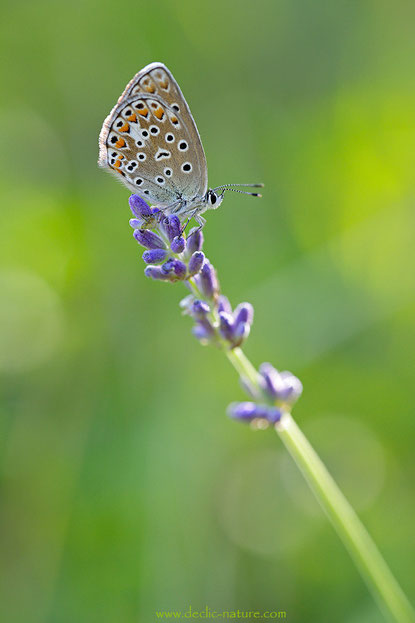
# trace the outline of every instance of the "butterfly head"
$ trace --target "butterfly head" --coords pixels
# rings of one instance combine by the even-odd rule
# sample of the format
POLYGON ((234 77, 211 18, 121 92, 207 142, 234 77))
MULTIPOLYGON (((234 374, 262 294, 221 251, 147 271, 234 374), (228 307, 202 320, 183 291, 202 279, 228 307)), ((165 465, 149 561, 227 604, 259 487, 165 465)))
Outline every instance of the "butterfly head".
POLYGON ((245 190, 241 190, 241 187, 256 188, 263 187, 263 184, 230 184, 216 187, 207 191, 204 200, 206 205, 206 209, 215 209, 219 207, 223 201, 224 195, 226 191, 231 191, 253 196, 257 197, 261 197, 262 195, 258 193, 245 190))
POLYGON ((209 189, 206 194, 205 196, 205 200, 208 209, 216 209, 219 207, 223 200, 224 195, 224 191, 223 189, 221 193, 216 192, 216 189, 209 189))

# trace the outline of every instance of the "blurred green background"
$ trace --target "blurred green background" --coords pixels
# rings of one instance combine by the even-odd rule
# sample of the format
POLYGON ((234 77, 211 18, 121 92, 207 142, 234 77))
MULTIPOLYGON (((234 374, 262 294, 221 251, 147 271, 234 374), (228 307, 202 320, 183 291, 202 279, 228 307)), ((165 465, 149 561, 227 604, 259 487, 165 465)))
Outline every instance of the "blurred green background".
POLYGON ((171 1, 120 3, 88 0, 65 2, 19 0, 3 4, 0 24, 2 68, 1 97, 0 329, 2 507, 1 619, 8 623, 112 623, 156 621, 155 610, 241 609, 284 610, 290 622, 370 623, 381 619, 353 565, 272 431, 256 433, 225 418, 226 404, 244 398, 235 374, 220 351, 201 347, 190 335, 190 321, 177 310, 185 288, 145 280, 140 250, 129 229, 128 191, 96 166, 98 134, 103 120, 132 76, 150 61, 161 60, 173 71, 194 113, 207 155, 210 183, 265 181, 263 201, 229 194, 219 211, 208 213, 205 250, 219 271, 222 288, 234 304, 247 299, 255 305, 256 319, 245 351, 256 365, 267 360, 300 376, 305 392, 294 414, 363 519, 408 595, 414 598, 414 404, 415 290, 414 269, 415 73, 414 2, 374 1, 171 1))

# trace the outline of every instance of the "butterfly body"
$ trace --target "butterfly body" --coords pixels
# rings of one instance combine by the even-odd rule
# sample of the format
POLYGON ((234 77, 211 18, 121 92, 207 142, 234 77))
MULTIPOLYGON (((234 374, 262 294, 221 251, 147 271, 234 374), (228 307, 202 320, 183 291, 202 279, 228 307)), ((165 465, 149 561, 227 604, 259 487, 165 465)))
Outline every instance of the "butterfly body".
POLYGON ((209 208, 217 208, 221 203, 225 187, 219 194, 208 188, 206 159, 198 131, 187 103, 177 83, 166 66, 161 63, 151 63, 139 72, 128 84, 116 105, 104 122, 99 139, 99 166, 108 169, 122 181, 131 191, 162 210, 165 214, 175 214, 184 218, 194 218, 202 226, 206 220, 200 215, 209 208))

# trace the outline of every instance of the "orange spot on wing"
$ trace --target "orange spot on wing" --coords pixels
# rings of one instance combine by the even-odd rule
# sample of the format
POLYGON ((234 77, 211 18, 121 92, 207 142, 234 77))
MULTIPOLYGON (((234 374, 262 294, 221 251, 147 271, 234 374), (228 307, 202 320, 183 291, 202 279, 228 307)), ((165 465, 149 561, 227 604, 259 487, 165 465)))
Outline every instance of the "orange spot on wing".
POLYGON ((173 124, 177 124, 178 122, 178 121, 177 117, 173 116, 171 117, 171 121, 173 124))
POLYGON ((149 85, 145 87, 145 90, 148 92, 154 94, 156 90, 153 84, 150 83, 149 85))
POLYGON ((160 106, 154 113, 154 114, 160 121, 163 118, 164 114, 164 112, 162 108, 160 106))
POLYGON ((163 80, 159 81, 160 86, 164 89, 167 89, 168 87, 168 82, 166 78, 165 80, 163 80))
POLYGON ((124 125, 120 128, 120 132, 128 132, 130 127, 128 123, 124 123, 124 125))
POLYGON ((121 162, 122 161, 118 160, 114 163, 114 165, 116 168, 120 168, 121 166, 121 162))
POLYGON ((149 112, 150 111, 146 108, 142 108, 144 109, 139 109, 138 112, 140 115, 147 117, 147 116, 149 112))
POLYGON ((135 113, 134 113, 126 119, 131 122, 135 122, 136 124, 137 120, 137 117, 135 113))
POLYGON ((124 147, 126 144, 125 140, 122 138, 121 138, 115 143, 115 147, 120 148, 124 147))

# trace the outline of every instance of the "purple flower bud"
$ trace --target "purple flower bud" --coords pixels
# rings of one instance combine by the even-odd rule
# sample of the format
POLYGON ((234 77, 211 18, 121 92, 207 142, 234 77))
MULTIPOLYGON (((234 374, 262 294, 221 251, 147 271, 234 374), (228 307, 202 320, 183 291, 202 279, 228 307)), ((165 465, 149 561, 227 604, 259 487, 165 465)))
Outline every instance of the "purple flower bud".
POLYGON ((167 253, 166 249, 150 249, 152 250, 147 250, 143 252, 142 258, 146 264, 156 264, 162 262, 166 259, 167 253))
POLYGON ((176 237, 180 236, 181 230, 181 224, 179 219, 177 215, 171 215, 165 218, 164 218, 162 222, 163 228, 168 236, 170 241, 171 241, 176 237))
POLYGON ((200 228, 193 228, 189 233, 187 237, 187 248, 189 255, 193 254, 194 252, 202 250, 203 244, 204 239, 203 234, 200 228))
POLYGON ((276 407, 268 407, 268 411, 266 419, 271 423, 275 424, 276 423, 281 419, 282 415, 282 411, 276 407))
POLYGON ((295 376, 289 372, 285 371, 280 373, 280 375, 283 380, 284 385, 284 389, 281 393, 280 400, 292 404, 297 401, 301 394, 302 394, 303 388, 301 381, 295 376))
POLYGON ((142 198, 134 194, 129 197, 129 203, 131 210, 136 217, 140 219, 141 218, 146 218, 152 216, 152 209, 148 205, 142 198))
POLYGON ((173 280, 180 279, 184 279, 186 275, 186 265, 182 262, 175 259, 171 258, 162 265, 161 269, 164 274, 170 276, 173 280))
POLYGON ((257 418, 264 419, 271 423, 274 423, 280 420, 282 413, 278 408, 259 404, 252 402, 243 402, 241 403, 232 403, 228 408, 228 415, 233 418, 249 422, 257 418))
POLYGON ((232 343, 234 347, 240 346, 245 340, 249 336, 250 330, 250 324, 241 322, 235 326, 233 333, 232 343))
POLYGON ((174 237, 171 243, 171 250, 175 253, 182 253, 185 247, 185 240, 184 238, 180 236, 175 236, 177 237, 174 237))
POLYGON ((206 330, 207 329, 198 323, 196 325, 192 327, 192 334, 199 340, 203 341, 207 341, 209 340, 211 336, 210 332, 206 330))
POLYGON ((280 373, 269 363, 264 363, 260 366, 259 370, 262 380, 263 387, 270 397, 281 402, 292 404, 298 399, 302 392, 302 385, 298 378, 286 371, 280 373))
POLYGON ((156 266, 147 266, 144 271, 145 276, 157 280, 169 280, 169 276, 164 273, 163 272, 160 267, 156 266))
POLYGON ((233 418, 242 420, 250 422, 254 419, 258 418, 267 419, 268 410, 265 405, 260 405, 256 403, 252 402, 242 402, 240 403, 232 403, 228 408, 228 415, 233 418))
POLYGON ((222 294, 219 298, 218 304, 217 308, 219 312, 223 311, 229 314, 232 314, 232 308, 230 303, 227 297, 223 295, 222 294))
POLYGON ((284 388, 283 381, 278 371, 269 363, 262 363, 259 369, 260 374, 263 380, 263 387, 267 394, 273 399, 277 399, 284 388))
POLYGON ((198 339, 206 342, 211 339, 214 335, 214 329, 206 318, 200 318, 196 323, 192 329, 193 335, 198 339))
POLYGON ((206 260, 200 272, 200 281, 203 294, 208 298, 213 298, 217 295, 218 291, 218 284, 216 275, 215 270, 208 260, 206 260))
POLYGON ((210 308, 208 304, 204 301, 199 300, 195 300, 192 305, 191 309, 191 313, 197 318, 201 317, 202 318, 207 315, 210 311, 210 308))
POLYGON ((143 219, 139 218, 133 218, 129 220, 129 222, 130 226, 134 229, 140 229, 143 227, 144 223, 143 219))
POLYGON ((150 249, 165 249, 166 246, 163 240, 156 234, 149 230, 143 229, 136 229, 133 235, 139 244, 150 249))
POLYGON ((233 319, 232 315, 225 312, 219 312, 219 317, 220 325, 219 329, 221 334, 223 338, 231 342, 233 341, 233 319))
POLYGON ((245 302, 238 305, 235 310, 234 313, 235 325, 238 325, 240 323, 247 323, 251 325, 253 321, 254 312, 253 307, 250 303, 245 302))
POLYGON ((174 260, 173 258, 169 258, 162 266, 161 268, 162 272, 166 275, 169 275, 173 270, 173 266, 174 260))
POLYGON ((179 260, 174 260, 174 262, 173 271, 176 277, 181 280, 185 279, 187 270, 186 264, 185 264, 179 260))
POLYGON ((195 251, 190 258, 188 265, 189 275, 193 275, 199 272, 203 265, 204 259, 205 261, 205 256, 203 252, 199 251, 195 251))

